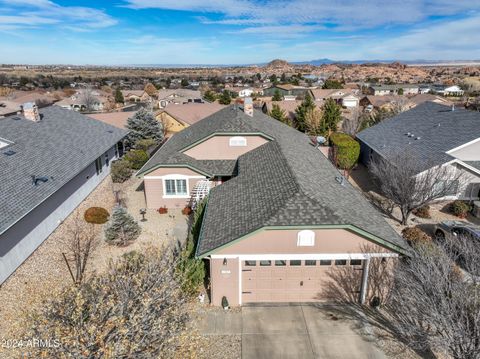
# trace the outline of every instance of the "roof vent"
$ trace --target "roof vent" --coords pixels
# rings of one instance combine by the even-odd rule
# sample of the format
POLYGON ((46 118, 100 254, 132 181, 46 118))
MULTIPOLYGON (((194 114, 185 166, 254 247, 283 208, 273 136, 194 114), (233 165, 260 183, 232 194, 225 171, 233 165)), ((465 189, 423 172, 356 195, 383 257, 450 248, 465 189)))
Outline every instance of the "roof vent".
POLYGON ((408 132, 404 134, 407 136, 411 136, 409 135, 412 133, 408 132))
POLYGON ((34 175, 32 175, 31 178, 32 178, 32 182, 34 186, 37 186, 39 182, 46 183, 48 181, 48 177, 42 176, 43 177, 38 177, 34 175))
POLYGON ((422 138, 419 136, 415 138, 417 139, 415 140, 420 140, 422 138))
POLYGON ((452 104, 451 109, 452 112, 455 111, 455 104, 452 104))
POLYGON ((12 119, 17 121, 21 120, 21 118, 16 116, 14 117, 12 117, 12 119))
POLYGON ((113 133, 115 131, 111 130, 107 130, 108 133, 113 133))
POLYGON ((15 154, 16 152, 10 149, 10 150, 5 151, 4 154, 4 155, 9 156, 11 156, 15 154))
POLYGON ((335 180, 343 186, 345 185, 345 177, 341 175, 339 175, 335 177, 335 180))

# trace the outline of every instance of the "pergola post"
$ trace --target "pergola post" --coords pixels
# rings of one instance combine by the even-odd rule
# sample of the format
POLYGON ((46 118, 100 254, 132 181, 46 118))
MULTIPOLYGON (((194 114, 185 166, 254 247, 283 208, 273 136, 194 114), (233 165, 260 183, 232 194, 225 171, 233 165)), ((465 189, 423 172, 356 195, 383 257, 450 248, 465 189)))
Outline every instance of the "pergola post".
POLYGON ((362 280, 360 295, 360 304, 364 305, 366 298, 366 296, 368 288, 368 278, 369 274, 370 258, 366 258, 363 265, 362 280))

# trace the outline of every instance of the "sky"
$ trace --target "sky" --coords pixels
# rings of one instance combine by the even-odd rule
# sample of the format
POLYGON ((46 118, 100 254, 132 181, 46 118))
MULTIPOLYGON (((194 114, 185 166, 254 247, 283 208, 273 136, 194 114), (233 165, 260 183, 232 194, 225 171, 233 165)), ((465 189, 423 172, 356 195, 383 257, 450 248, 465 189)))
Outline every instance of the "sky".
POLYGON ((0 63, 98 65, 167 64, 249 64, 264 63, 276 58, 292 61, 306 61, 324 58, 336 60, 467 60, 480 59, 480 0, 214 0, 114 0, 110 1, 10 0, 0 0, 0 63))

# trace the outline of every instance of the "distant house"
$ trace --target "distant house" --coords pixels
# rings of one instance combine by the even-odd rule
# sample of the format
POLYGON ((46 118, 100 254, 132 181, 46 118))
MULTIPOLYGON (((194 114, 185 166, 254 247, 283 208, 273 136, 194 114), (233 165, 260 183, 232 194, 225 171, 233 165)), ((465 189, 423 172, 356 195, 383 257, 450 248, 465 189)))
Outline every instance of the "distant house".
POLYGON ((230 87, 232 88, 228 88, 228 91, 235 94, 236 96, 241 98, 246 97, 250 97, 255 92, 254 89, 246 87, 230 87))
POLYGON ((360 106, 362 106, 366 108, 368 107, 377 110, 388 110, 392 109, 397 98, 397 96, 391 95, 382 95, 380 96, 368 95, 363 97, 360 101, 360 106))
POLYGON ((0 168, 5 169, 0 172, 0 283, 4 282, 84 199, 109 174, 111 162, 120 156, 123 150, 122 141, 128 132, 87 117, 74 111, 66 110, 58 106, 52 106, 39 109, 33 104, 23 105, 23 114, 6 117, 0 120, 0 168))
POLYGON ((372 85, 367 88, 367 91, 369 95, 379 96, 392 95, 400 94, 407 95, 419 94, 419 86, 410 84, 397 84, 389 85, 383 84, 381 85, 372 85))
POLYGON ((263 90, 263 95, 265 96, 272 97, 278 89, 279 93, 280 91, 281 96, 289 96, 302 97, 307 92, 308 88, 300 86, 297 86, 289 84, 277 84, 263 90))
POLYGON ((202 103, 188 102, 190 103, 176 105, 172 104, 161 110, 156 114, 156 118, 166 126, 167 135, 172 135, 216 112, 225 107, 217 103, 202 103))
POLYGON ((421 170, 418 175, 434 166, 448 166, 453 172, 465 174, 465 183, 460 184, 455 192, 450 194, 449 199, 461 199, 476 200, 480 197, 480 113, 461 109, 455 109, 432 102, 425 102, 408 111, 402 113, 390 119, 385 120, 374 126, 366 129, 356 135, 361 144, 361 159, 367 166, 372 156, 381 156, 387 160, 397 153, 409 151, 419 163, 421 170))
POLYGON ((436 92, 444 96, 454 96, 458 97, 459 96, 463 96, 464 92, 459 86, 455 85, 453 86, 449 86, 439 90, 436 92))
MULTIPOLYGON (((262 108, 262 112, 268 115, 272 110, 274 104, 278 105, 281 109, 285 111, 286 116, 291 120, 295 120, 296 115, 295 111, 298 106, 302 103, 302 101, 296 100, 290 101, 292 100, 275 101, 267 100, 263 102, 262 108)), ((317 103, 316 104, 317 106, 321 106, 321 104, 317 103)))
POLYGON ((153 101, 153 98, 148 93, 143 90, 121 90, 124 100, 125 103, 134 102, 140 102, 149 103, 153 101))
POLYGON ((61 100, 55 103, 55 105, 66 109, 77 111, 84 111, 88 110, 97 111, 102 111, 106 106, 108 99, 104 96, 98 91, 92 91, 91 93, 93 102, 90 105, 91 108, 89 110, 84 95, 85 97, 84 90, 79 90, 73 95, 67 98, 61 100))
POLYGON ((203 102, 203 100, 200 91, 196 90, 186 89, 162 89, 157 92, 158 108, 162 109, 167 107, 170 104, 174 104, 195 103, 199 103, 203 102))
POLYGON ((419 94, 412 96, 408 98, 409 101, 412 105, 412 107, 416 106, 425 102, 433 102, 444 105, 451 106, 453 105, 453 103, 447 99, 443 97, 426 93, 424 94, 419 94))
POLYGON ((323 103, 326 99, 330 98, 335 100, 339 105, 349 108, 358 107, 359 105, 359 98, 353 94, 350 90, 342 89, 310 89, 309 92, 312 97, 316 102, 320 101, 323 103))
POLYGON ((130 111, 126 112, 120 111, 115 112, 97 113, 92 114, 88 114, 87 116, 94 119, 105 123, 109 125, 117 127, 117 128, 126 129, 127 120, 135 115, 136 111, 130 111))

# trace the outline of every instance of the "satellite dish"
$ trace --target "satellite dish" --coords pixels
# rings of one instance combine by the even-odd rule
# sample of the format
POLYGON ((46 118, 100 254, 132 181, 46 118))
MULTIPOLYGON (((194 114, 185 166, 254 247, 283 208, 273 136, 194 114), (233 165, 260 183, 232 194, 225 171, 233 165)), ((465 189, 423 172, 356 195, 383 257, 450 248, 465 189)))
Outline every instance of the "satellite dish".
POLYGON ((326 142, 326 138, 322 136, 317 136, 316 139, 317 143, 320 144, 324 144, 326 142))

